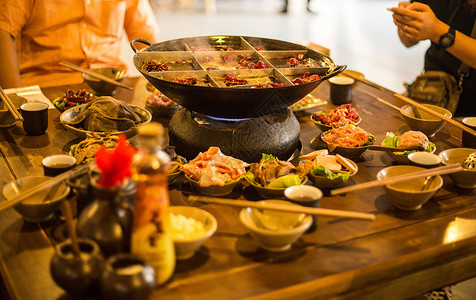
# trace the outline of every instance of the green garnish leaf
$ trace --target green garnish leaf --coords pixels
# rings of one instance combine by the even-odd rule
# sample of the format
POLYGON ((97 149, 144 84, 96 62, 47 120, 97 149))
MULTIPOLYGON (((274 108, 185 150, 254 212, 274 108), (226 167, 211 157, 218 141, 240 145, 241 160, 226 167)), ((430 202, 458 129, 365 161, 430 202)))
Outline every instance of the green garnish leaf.
POLYGON ((277 157, 273 156, 275 155, 269 154, 264 154, 263 152, 262 156, 262 160, 265 161, 262 163, 266 163, 272 160, 277 160, 277 157))
POLYGON ((328 170, 323 166, 315 166, 309 173, 315 176, 325 177, 332 180, 339 178, 343 181, 341 182, 346 182, 350 177, 351 176, 351 172, 339 173, 341 172, 335 173, 328 170))
POLYGON ((270 183, 265 187, 270 188, 286 188, 290 186, 298 185, 302 183, 302 179, 296 174, 287 174, 289 175, 282 176, 270 183))

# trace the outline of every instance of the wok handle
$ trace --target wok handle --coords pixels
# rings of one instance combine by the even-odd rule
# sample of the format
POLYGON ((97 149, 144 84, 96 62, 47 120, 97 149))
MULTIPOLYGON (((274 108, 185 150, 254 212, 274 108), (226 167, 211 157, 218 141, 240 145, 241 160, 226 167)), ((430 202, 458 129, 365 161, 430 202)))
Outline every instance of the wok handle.
POLYGON ((151 44, 150 42, 144 39, 138 38, 136 38, 131 40, 130 45, 132 49, 135 52, 133 53, 137 53, 138 51, 138 50, 135 46, 134 44, 137 42, 138 42, 148 45, 146 46, 150 46, 151 44))
POLYGON ((328 74, 323 77, 320 78, 321 81, 326 80, 339 74, 343 72, 347 67, 347 65, 339 65, 341 66, 337 66, 332 72, 328 74))

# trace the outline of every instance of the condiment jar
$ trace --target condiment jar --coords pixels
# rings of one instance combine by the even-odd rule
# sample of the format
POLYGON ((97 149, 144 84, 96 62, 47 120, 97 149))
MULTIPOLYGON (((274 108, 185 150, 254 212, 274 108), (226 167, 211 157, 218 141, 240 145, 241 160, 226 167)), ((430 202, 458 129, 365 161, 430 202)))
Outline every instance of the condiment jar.
POLYGON ((132 207, 130 203, 122 193, 120 187, 110 188, 106 188, 99 185, 93 176, 90 183, 93 190, 94 200, 89 205, 85 207, 78 219, 77 226, 77 230, 80 237, 92 239, 97 243, 106 257, 115 254, 123 252, 128 252, 130 247, 130 234, 132 218, 132 207))
POLYGON ((81 294, 91 292, 98 288, 104 262, 104 259, 99 247, 94 241, 87 239, 78 239, 80 254, 79 258, 73 254, 73 248, 71 240, 66 241, 58 245, 55 252, 50 261, 50 271, 53 278, 56 283, 65 290, 70 293, 81 294))
POLYGON ((156 285, 156 275, 153 268, 143 260, 134 255, 126 254, 119 254, 110 257, 106 263, 101 277, 100 290, 103 298, 114 300, 143 300, 149 298, 153 291, 156 285))

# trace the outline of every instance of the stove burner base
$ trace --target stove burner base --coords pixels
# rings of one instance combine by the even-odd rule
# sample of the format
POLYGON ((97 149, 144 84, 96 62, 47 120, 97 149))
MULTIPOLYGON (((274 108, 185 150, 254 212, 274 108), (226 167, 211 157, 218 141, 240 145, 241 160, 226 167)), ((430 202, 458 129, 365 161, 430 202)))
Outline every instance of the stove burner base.
POLYGON ((289 108, 283 112, 245 120, 234 121, 216 120, 183 108, 173 116, 169 124, 169 132, 170 144, 176 148, 176 152, 189 160, 195 158, 199 152, 203 152, 213 145, 219 147, 224 154, 229 155, 249 163, 259 162, 263 153, 273 155, 282 160, 288 160, 300 145, 300 124, 289 108))

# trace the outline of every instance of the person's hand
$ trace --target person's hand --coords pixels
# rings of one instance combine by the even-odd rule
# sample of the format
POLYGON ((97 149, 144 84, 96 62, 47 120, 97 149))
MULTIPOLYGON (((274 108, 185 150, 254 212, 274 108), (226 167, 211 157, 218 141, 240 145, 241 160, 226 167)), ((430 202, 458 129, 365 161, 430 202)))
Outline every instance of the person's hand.
POLYGON ((397 8, 389 9, 394 12, 393 16, 394 22, 397 25, 400 37, 416 42, 428 39, 432 40, 434 42, 438 42, 441 35, 448 30, 448 26, 439 20, 428 5, 417 2, 412 3, 404 2, 400 2, 397 8))

